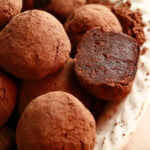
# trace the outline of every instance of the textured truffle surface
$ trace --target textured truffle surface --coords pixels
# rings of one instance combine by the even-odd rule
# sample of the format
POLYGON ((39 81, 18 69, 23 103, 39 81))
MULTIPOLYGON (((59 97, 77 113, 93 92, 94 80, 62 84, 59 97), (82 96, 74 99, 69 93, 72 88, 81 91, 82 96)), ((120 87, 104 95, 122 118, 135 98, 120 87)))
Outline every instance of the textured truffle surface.
POLYGON ((75 10, 76 9, 82 6, 86 3, 86 0, 43 0, 45 1, 41 0, 24 0, 24 4, 25 8, 23 9, 34 9, 34 8, 38 9, 42 9, 52 13, 62 21, 66 20, 70 14, 72 14, 75 10))
POLYGON ((3 126, 6 122, 10 116, 12 112, 14 109, 16 102, 16 98, 17 90, 16 85, 13 80, 9 78, 6 74, 1 71, 0 72, 0 126, 3 126))
POLYGON ((131 88, 136 72, 137 68, 137 64, 139 56, 139 48, 137 42, 132 38, 124 33, 111 31, 112 32, 102 32, 100 28, 93 28, 87 32, 79 45, 78 50, 77 56, 76 54, 75 71, 77 77, 83 86, 96 97, 100 99, 111 100, 111 101, 120 100, 126 96, 130 92, 131 88))
POLYGON ((20 12, 22 8, 22 2, 23 4, 22 0, 0 0, 0 30, 5 24, 9 23, 8 22, 11 18, 19 13, 20 13, 20 12))
POLYGON ((94 119, 90 112, 88 111, 80 101, 69 93, 57 91, 58 92, 51 92, 44 95, 40 96, 31 102, 26 108, 19 122, 17 129, 17 134, 16 132, 17 140, 18 150, 42 150, 40 149, 49 150, 63 150, 61 149, 68 150, 93 150, 95 143, 95 138, 96 132, 94 119))
POLYGON ((90 107, 92 101, 94 101, 94 98, 90 95, 81 87, 76 78, 74 72, 74 61, 73 59, 69 59, 67 63, 61 71, 53 75, 50 75, 45 78, 41 80, 35 81, 23 81, 20 87, 19 94, 19 101, 18 110, 21 115, 24 110, 25 106, 36 97, 49 92, 54 91, 64 91, 72 94, 75 96, 88 108, 90 107))
POLYGON ((5 127, 1 127, 0 130, 0 150, 14 150, 15 146, 15 133, 10 127, 6 126, 5 127))
POLYGON ((88 4, 77 9, 67 20, 65 24, 65 28, 70 38, 72 45, 72 54, 74 55, 76 52, 76 47, 77 45, 80 41, 85 32, 90 29, 90 28, 99 26, 102 31, 112 31, 110 30, 122 31, 122 28, 119 22, 113 13, 106 7, 102 5, 97 4, 88 4))
POLYGON ((35 80, 43 78, 49 74, 53 73, 59 70, 65 64, 69 57, 70 49, 70 42, 66 33, 63 27, 59 21, 54 17, 46 12, 38 10, 32 10, 21 13, 13 18, 7 26, 1 31, 0 36, 0 66, 7 71, 11 73, 17 77, 28 80, 35 80))

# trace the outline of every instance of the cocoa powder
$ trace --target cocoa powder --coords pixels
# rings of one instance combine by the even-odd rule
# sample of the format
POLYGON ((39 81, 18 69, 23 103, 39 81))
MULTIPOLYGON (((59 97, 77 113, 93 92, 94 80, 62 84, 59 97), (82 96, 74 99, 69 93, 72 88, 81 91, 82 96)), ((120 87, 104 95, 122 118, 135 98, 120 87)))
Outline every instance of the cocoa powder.
POLYGON ((113 5, 112 10, 115 15, 116 15, 120 22, 123 28, 123 32, 124 32, 129 35, 136 39, 139 45, 141 45, 145 42, 145 38, 144 31, 143 29, 145 25, 142 20, 142 15, 139 9, 138 9, 135 11, 130 10, 131 4, 128 0, 127 2, 122 4, 118 7, 114 7, 113 5))

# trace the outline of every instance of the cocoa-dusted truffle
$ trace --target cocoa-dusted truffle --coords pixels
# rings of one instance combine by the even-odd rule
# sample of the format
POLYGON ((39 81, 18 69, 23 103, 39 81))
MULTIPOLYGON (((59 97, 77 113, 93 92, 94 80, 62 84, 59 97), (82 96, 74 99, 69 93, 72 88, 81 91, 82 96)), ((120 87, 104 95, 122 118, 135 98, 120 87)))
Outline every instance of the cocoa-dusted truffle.
MULTIPOLYGON (((50 75, 45 78, 41 80, 35 81, 23 81, 21 84, 19 94, 19 104, 18 106, 19 114, 22 114, 26 105, 36 97, 49 92, 53 91, 57 91, 59 90, 71 93, 72 94, 78 98, 87 108, 89 108, 92 102, 93 100, 94 102, 94 98, 90 95, 81 87, 76 78, 74 72, 74 61, 73 59, 69 59, 67 63, 61 71, 53 75, 50 75)), ((99 108, 100 110, 100 107, 99 108)))
POLYGON ((32 9, 36 8, 37 9, 43 9, 47 11, 52 13, 61 20, 63 21, 67 19, 69 15, 73 13, 75 9, 76 9, 80 7, 86 3, 86 0, 43 0, 45 1, 41 0, 24 0, 24 9, 32 9))
POLYGON ((8 127, 10 126, 4 126, 6 127, 1 127, 0 130, 0 150, 14 150, 15 146, 15 133, 12 128, 8 127))
POLYGON ((10 19, 14 16, 20 13, 20 12, 22 8, 22 2, 23 4, 22 0, 0 0, 0 29, 6 24, 7 24, 10 19))
POLYGON ((126 96, 130 92, 132 84, 136 73, 139 54, 139 48, 137 42, 131 37, 123 33, 114 31, 108 32, 101 32, 101 28, 93 28, 86 33, 78 47, 78 52, 76 56, 75 68, 75 72, 81 84, 90 92, 96 97, 100 99, 108 100, 113 101, 120 100, 126 96))
POLYGON ((56 92, 51 92, 38 97, 31 102, 26 108, 18 124, 17 129, 16 135, 18 150, 63 150, 61 149, 70 150, 93 150, 95 143, 95 137, 96 133, 95 124, 95 120, 91 114, 84 106, 79 100, 70 94, 65 92, 58 91, 56 92))
POLYGON ((54 17, 46 12, 38 10, 31 10, 33 11, 28 11, 21 13, 13 18, 7 26, 1 31, 0 36, 0 66, 17 77, 28 80, 35 80, 43 78, 49 74, 53 73, 59 70, 66 62, 69 57, 70 49, 70 42, 65 32, 63 27, 59 21, 54 17))
POLYGON ((12 112, 14 109, 16 102, 16 98, 17 90, 15 82, 11 79, 6 74, 1 71, 0 72, 0 127, 4 125, 10 116, 12 112))
POLYGON ((88 5, 86 5, 79 8, 68 18, 65 24, 65 28, 70 38, 72 45, 72 54, 73 56, 76 52, 76 46, 80 41, 82 37, 85 33, 88 30, 93 27, 99 26, 100 27, 102 31, 112 31, 110 30, 122 31, 122 28, 119 22, 113 13, 106 7, 102 5, 90 4, 88 5))

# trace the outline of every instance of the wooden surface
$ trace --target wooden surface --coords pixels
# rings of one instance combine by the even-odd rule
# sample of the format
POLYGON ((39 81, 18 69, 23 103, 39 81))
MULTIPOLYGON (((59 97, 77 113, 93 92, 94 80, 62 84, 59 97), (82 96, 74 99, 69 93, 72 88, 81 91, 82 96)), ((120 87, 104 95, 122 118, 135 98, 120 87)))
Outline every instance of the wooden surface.
POLYGON ((143 119, 141 120, 136 132, 134 134, 129 141, 127 145, 124 150, 150 150, 150 106, 149 106, 144 115, 143 119))

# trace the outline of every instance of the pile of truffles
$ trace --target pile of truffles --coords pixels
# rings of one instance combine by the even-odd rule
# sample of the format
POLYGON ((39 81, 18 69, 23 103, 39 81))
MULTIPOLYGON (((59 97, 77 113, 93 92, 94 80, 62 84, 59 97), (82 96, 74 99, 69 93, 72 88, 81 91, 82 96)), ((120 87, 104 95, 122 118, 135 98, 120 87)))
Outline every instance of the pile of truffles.
POLYGON ((105 2, 90 0, 60 0, 0 0, 0 150, 7 150, 11 149, 16 150, 93 150, 96 142, 96 119, 101 115, 102 109, 106 101, 111 101, 113 102, 120 101, 130 93, 136 73, 139 56, 139 46, 144 42, 143 25, 140 12, 134 12, 129 9, 129 4, 116 7, 109 5, 101 5, 105 2), (125 27, 123 24, 123 20, 127 15, 129 21, 125 27), (134 14, 134 21, 133 29, 130 25, 133 20, 128 14, 134 14))

